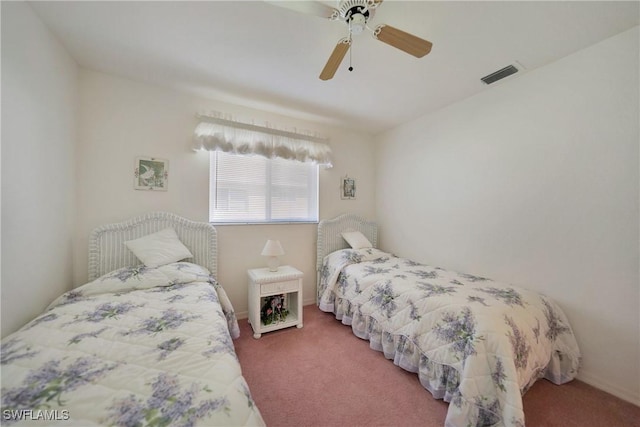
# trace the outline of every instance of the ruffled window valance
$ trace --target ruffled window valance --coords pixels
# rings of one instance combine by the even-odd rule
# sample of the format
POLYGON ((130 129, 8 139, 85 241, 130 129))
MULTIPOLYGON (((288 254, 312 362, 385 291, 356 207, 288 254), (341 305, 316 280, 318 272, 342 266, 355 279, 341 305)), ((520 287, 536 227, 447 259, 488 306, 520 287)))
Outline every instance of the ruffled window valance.
POLYGON ((193 150, 221 151, 235 154, 258 155, 270 158, 280 158, 305 162, 311 162, 331 167, 331 149, 327 143, 328 139, 266 127, 210 116, 198 115, 200 122, 195 129, 193 139, 193 150))

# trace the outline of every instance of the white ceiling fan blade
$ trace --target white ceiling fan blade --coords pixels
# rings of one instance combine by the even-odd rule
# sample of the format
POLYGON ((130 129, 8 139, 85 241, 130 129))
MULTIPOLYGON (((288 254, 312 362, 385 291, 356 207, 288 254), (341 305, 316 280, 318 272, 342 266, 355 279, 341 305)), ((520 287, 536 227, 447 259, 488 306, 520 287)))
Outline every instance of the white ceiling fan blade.
POLYGON ((336 19, 338 15, 338 10, 318 1, 284 1, 264 0, 266 3, 298 12, 317 16, 328 19, 336 19))

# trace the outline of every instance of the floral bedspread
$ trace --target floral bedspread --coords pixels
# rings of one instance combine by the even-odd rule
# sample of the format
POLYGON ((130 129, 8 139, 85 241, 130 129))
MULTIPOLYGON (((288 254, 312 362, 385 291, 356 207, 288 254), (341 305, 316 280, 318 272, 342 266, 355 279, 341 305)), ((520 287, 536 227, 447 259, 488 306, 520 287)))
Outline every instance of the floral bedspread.
POLYGON ((539 378, 544 377, 557 384, 568 382, 576 376, 580 361, 580 352, 566 316, 554 301, 539 293, 468 274, 461 274, 420 264, 374 249, 345 249, 329 254, 324 260, 318 292, 320 310, 334 313, 344 324, 351 325, 355 335, 370 341, 370 347, 383 353, 397 365, 409 371, 418 373, 421 384, 437 398, 450 402, 446 426, 524 426, 522 395, 539 378))
POLYGON ((182 262, 155 268, 140 267, 120 269, 62 295, 40 316, 15 333, 3 339, 0 347, 2 384, 1 403, 3 425, 26 424, 102 425, 121 426, 265 425, 252 399, 235 353, 232 338, 240 334, 233 309, 225 292, 204 267, 182 262))

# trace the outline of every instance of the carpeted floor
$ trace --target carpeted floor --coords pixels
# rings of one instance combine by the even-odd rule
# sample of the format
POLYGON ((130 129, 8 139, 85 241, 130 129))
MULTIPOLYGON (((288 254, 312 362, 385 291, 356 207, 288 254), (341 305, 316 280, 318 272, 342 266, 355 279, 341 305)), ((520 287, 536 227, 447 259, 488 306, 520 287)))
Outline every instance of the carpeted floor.
MULTIPOLYGON (((434 399, 420 384, 416 374, 409 373, 396 366, 381 353, 370 349, 369 343, 354 336, 350 327, 343 325, 331 314, 321 312, 315 305, 304 306, 304 325, 303 329, 289 328, 265 334, 256 341, 246 319, 240 320, 241 336, 234 344, 253 397, 269 427, 285 426, 409 426, 443 427, 448 404, 434 399)), ((587 427, 592 426, 629 426, 640 427, 640 408, 578 381, 559 386, 541 379, 524 395, 524 406, 527 426, 587 427)))

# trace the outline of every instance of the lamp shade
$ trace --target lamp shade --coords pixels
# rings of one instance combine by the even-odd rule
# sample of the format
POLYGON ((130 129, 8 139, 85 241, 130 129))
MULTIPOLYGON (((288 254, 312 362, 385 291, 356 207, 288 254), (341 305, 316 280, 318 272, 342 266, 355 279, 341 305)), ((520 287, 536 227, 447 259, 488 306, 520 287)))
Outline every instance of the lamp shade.
POLYGON ((268 240, 265 245, 261 254, 261 255, 266 256, 279 256, 284 255, 284 251, 282 247, 282 246, 278 240, 268 240))
POLYGON ((279 265, 279 261, 278 256, 284 255, 284 251, 279 241, 277 240, 268 240, 263 249, 261 255, 269 257, 268 263, 269 271, 274 272, 278 271, 279 265))

